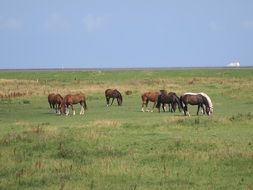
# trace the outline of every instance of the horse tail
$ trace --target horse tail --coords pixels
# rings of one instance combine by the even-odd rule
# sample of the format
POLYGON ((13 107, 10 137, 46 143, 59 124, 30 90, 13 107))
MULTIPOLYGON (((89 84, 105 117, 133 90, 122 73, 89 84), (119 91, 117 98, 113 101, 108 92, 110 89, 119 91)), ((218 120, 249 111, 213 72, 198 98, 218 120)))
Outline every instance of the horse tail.
POLYGON ((180 105, 184 110, 185 105, 183 101, 183 97, 181 95, 179 99, 180 103, 180 105))
POLYGON ((175 97, 176 103, 177 103, 179 107, 179 111, 181 111, 183 108, 179 97, 175 94, 176 99, 175 97))
POLYGON ((86 100, 84 100, 84 110, 85 110, 89 109, 87 107, 86 100))

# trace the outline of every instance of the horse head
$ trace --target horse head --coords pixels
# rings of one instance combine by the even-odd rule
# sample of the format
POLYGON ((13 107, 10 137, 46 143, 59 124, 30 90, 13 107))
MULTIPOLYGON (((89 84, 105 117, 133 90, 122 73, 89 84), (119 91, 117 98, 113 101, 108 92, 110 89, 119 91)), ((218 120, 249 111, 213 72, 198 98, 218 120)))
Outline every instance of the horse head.
POLYGON ((209 102, 205 96, 201 95, 203 99, 203 103, 205 107, 205 112, 206 110, 207 115, 211 115, 212 111, 211 113, 211 108, 209 102))
POLYGON ((118 91, 117 90, 118 94, 118 105, 121 106, 122 106, 123 99, 121 93, 118 91))
POLYGON ((66 107, 67 107, 64 101, 62 101, 59 108, 61 114, 66 114, 66 107))

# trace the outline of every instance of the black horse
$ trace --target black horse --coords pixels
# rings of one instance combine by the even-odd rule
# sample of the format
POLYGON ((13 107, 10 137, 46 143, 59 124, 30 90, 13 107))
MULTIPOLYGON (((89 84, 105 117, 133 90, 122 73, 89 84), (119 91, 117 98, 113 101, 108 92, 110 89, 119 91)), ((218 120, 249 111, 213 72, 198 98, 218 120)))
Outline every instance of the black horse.
POLYGON ((109 89, 105 90, 105 95, 107 106, 109 106, 110 98, 112 98, 112 101, 110 105, 112 105, 114 101, 115 97, 117 99, 118 105, 119 106, 121 106, 123 101, 123 99, 121 93, 116 89, 109 89))
POLYGON ((181 105, 182 106, 184 111, 184 115, 188 114, 190 116, 189 112, 188 111, 188 104, 193 105, 198 105, 197 114, 198 116, 199 112, 199 111, 200 106, 203 110, 203 113, 207 112, 207 115, 210 115, 210 106, 208 101, 206 97, 200 94, 190 93, 185 93, 184 95, 180 97, 180 101, 181 105))
POLYGON ((164 93, 160 92, 162 93, 158 96, 157 104, 156 107, 158 108, 158 112, 160 112, 161 103, 162 105, 163 111, 165 111, 164 107, 166 103, 167 104, 169 105, 169 112, 175 112, 176 110, 177 105, 179 109, 180 112, 182 108, 181 105, 179 97, 174 92, 164 93))

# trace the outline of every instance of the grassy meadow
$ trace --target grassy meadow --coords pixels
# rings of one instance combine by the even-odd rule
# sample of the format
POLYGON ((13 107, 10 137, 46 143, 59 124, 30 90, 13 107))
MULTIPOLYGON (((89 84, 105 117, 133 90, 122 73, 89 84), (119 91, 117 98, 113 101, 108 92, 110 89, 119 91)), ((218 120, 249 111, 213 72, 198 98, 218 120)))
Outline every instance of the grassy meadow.
MULTIPOLYGON (((200 189, 253 189, 253 68, 246 69, 202 69, 168 70, 137 70, 95 71, 0 71, 0 190, 24 189, 28 190, 47 189, 103 190, 108 189, 119 190, 200 189), (148 91, 157 91, 161 89, 176 92, 179 96, 185 92, 205 92, 210 96, 214 105, 214 114, 210 117, 204 115, 196 116, 197 106, 189 106, 191 117, 185 116, 181 113, 157 112, 141 112, 141 93, 148 91), (86 96, 88 108, 84 115, 57 115, 49 107, 47 100, 47 95, 52 92, 63 94, 83 92, 86 96), (123 95, 123 106, 119 107, 115 104, 107 108, 103 92, 108 88, 117 88, 123 95), (128 90, 132 91, 131 96, 123 94, 128 90)), ((80 106, 75 104, 76 112, 80 112, 80 106)))

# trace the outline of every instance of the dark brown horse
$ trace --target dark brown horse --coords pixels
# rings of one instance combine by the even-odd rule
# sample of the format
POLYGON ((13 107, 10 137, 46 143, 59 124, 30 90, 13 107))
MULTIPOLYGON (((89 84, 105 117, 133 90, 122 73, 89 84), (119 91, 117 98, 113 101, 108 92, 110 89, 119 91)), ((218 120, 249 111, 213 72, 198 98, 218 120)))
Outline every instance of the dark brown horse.
POLYGON ((175 92, 169 92, 168 94, 166 93, 161 93, 158 97, 157 103, 156 107, 158 108, 158 112, 160 112, 160 107, 162 103, 163 112, 164 111, 165 111, 164 107, 166 103, 167 104, 169 105, 169 111, 171 112, 175 112, 176 110, 177 105, 179 109, 180 112, 182 108, 181 105, 179 97, 177 96, 175 92))
POLYGON ((123 99, 121 93, 116 89, 108 89, 106 90, 105 91, 105 95, 107 106, 109 106, 110 99, 112 98, 112 101, 110 105, 112 105, 114 101, 115 97, 117 100, 118 106, 121 106, 123 101, 123 99))
POLYGON ((153 111, 153 110, 157 102, 158 97, 160 93, 158 92, 146 92, 141 95, 142 103, 142 112, 149 111, 148 109, 147 111, 147 108, 149 101, 154 102, 153 107, 151 111, 152 113, 153 111), (144 107, 145 105, 145 109, 144 107))
POLYGON ((188 104, 193 105, 198 105, 197 114, 198 116, 199 112, 199 111, 200 106, 203 110, 205 114, 205 111, 209 116, 210 114, 210 106, 208 101, 206 97, 200 94, 194 93, 185 93, 184 95, 180 97, 181 106, 182 106, 184 111, 184 115, 188 114, 190 116, 189 112, 188 111, 188 104))
POLYGON ((80 116, 81 115, 83 115, 85 110, 87 110, 87 108, 86 99, 84 95, 80 94, 77 94, 73 95, 69 94, 65 96, 61 104, 60 109, 61 113, 64 114, 68 115, 69 113, 69 106, 71 106, 73 114, 74 116, 75 114, 75 110, 73 106, 74 104, 78 104, 78 102, 81 106, 80 116))
POLYGON ((50 93, 48 96, 48 102, 51 109, 55 109, 56 113, 58 113, 60 106, 61 103, 63 99, 63 97, 59 94, 50 93))

